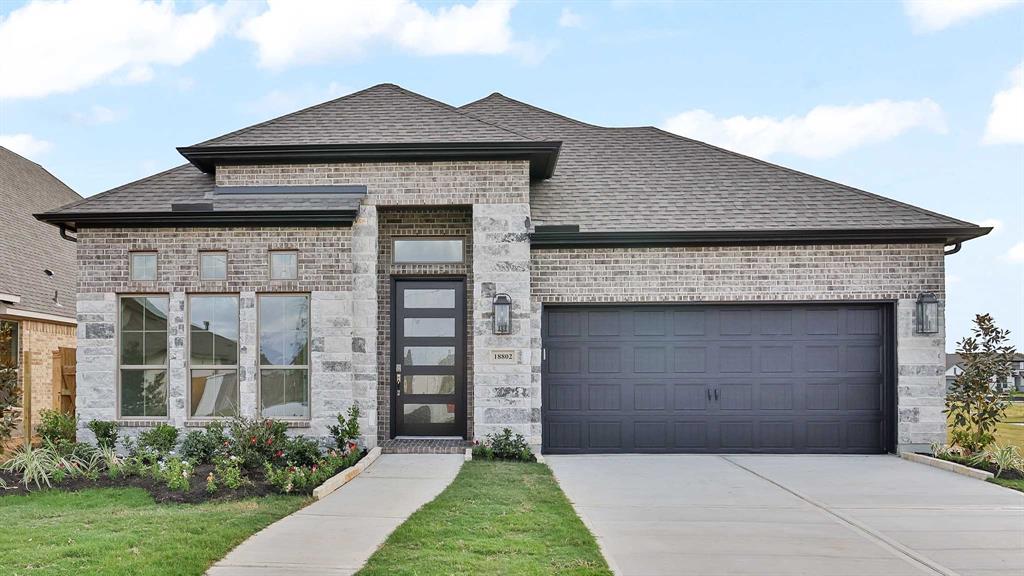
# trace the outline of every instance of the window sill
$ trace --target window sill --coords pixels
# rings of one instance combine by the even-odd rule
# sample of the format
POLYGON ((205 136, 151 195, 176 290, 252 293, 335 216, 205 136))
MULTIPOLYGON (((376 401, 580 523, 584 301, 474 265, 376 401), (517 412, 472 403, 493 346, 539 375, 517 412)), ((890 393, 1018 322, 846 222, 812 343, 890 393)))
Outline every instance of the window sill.
POLYGON ((184 423, 184 427, 189 428, 201 428, 215 422, 226 423, 231 421, 231 418, 223 417, 225 418, 218 418, 198 419, 186 420, 184 423))
POLYGON ((158 425, 170 423, 167 419, 119 419, 117 422, 118 426, 122 428, 150 428, 158 425))

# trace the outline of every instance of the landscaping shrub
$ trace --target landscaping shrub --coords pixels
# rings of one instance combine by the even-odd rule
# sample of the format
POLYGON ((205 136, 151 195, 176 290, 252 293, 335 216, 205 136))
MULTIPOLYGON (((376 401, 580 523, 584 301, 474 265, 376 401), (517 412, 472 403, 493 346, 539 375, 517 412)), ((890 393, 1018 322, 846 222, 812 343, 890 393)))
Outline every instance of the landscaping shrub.
POLYGON ((242 417, 237 417, 230 423, 231 447, 231 452, 241 460, 241 466, 248 470, 256 470, 261 468, 265 462, 281 457, 277 453, 284 450, 287 427, 287 423, 268 419, 250 419, 242 417))
POLYGON ((997 327, 989 314, 975 316, 973 336, 962 339, 958 344, 957 352, 963 361, 963 372, 956 377, 947 395, 945 412, 952 418, 951 438, 954 444, 960 446, 969 454, 980 452, 993 443, 996 424, 1002 419, 1009 404, 1003 392, 992 389, 990 383, 995 380, 1005 382, 1011 371, 1015 348, 1007 343, 1010 332, 997 327))
POLYGON ((318 463, 308 466, 289 465, 281 467, 276 467, 269 463, 265 463, 265 478, 276 490, 282 493, 309 493, 315 488, 340 471, 352 466, 361 458, 362 454, 356 450, 345 454, 332 451, 318 463))
POLYGON ((175 427, 168 424, 159 424, 148 430, 141 432, 138 436, 138 451, 145 452, 152 452, 159 456, 164 456, 175 450, 179 434, 179 430, 175 427))
MULTIPOLYGON (((5 442, 9 440, 16 425, 15 412, 21 405, 21 391, 18 385, 18 378, 16 365, 7 361, 8 360, 0 357, 0 455, 4 452, 5 442)), ((0 326, 0 349, 10 347, 14 341, 10 324, 5 323, 0 326)))
POLYGON ((117 441, 119 434, 119 428, 117 423, 112 421, 91 420, 86 426, 92 431, 96 438, 97 446, 101 448, 112 448, 116 447, 117 441))
POLYGON ((188 461, 177 458, 169 458, 163 465, 161 471, 161 477, 166 483, 169 490, 182 491, 188 491, 190 487, 190 480, 193 469, 192 465, 188 461))
POLYGON ((355 447, 349 445, 356 443, 360 435, 360 427, 358 421, 360 414, 359 406, 352 404, 347 411, 347 418, 341 414, 337 415, 338 425, 329 425, 328 429, 334 439, 337 449, 343 452, 353 451, 355 447))
MULTIPOLYGON (((227 457, 219 458, 215 463, 215 472, 216 476, 224 486, 232 490, 236 490, 251 483, 245 476, 241 469, 241 460, 236 456, 232 455, 227 457)), ((208 485, 211 480, 208 476, 208 485)))
POLYGON ((489 460, 497 459, 530 462, 535 462, 536 458, 529 445, 521 434, 513 434, 509 428, 505 428, 500 434, 489 434, 484 442, 474 447, 473 452, 474 458, 489 460))
POLYGON ((227 437, 224 432, 224 425, 219 422, 212 422, 202 430, 194 430, 188 433, 182 442, 180 450, 181 456, 196 465, 212 463, 216 454, 226 450, 227 437))
POLYGON ((60 458, 50 449, 45 447, 39 448, 34 448, 30 446, 23 446, 14 452, 10 459, 2 465, 2 470, 21 475, 21 481, 27 489, 32 482, 38 489, 44 484, 51 487, 51 478, 61 462, 60 458))
POLYGON ((323 457, 319 442, 313 439, 305 437, 301 435, 285 439, 281 458, 285 463, 297 466, 311 466, 317 464, 323 457))
POLYGON ((36 430, 38 434, 43 441, 58 445, 65 443, 75 443, 77 420, 74 415, 60 411, 47 409, 40 412, 41 421, 36 430))

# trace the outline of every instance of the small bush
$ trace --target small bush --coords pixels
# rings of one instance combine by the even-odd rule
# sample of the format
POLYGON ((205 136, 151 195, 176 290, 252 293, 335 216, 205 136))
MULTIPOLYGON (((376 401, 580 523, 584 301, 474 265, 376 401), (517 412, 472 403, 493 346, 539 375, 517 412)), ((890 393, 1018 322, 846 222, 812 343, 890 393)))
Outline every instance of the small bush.
POLYGON ((529 445, 521 434, 513 434, 510 429, 506 428, 499 434, 492 434, 487 436, 484 442, 473 449, 474 458, 489 460, 497 459, 530 462, 537 461, 529 445))
POLYGON ((360 434, 360 427, 358 421, 360 414, 359 406, 352 404, 347 411, 347 418, 341 414, 337 415, 338 424, 329 426, 328 428, 335 442, 337 449, 344 452, 350 451, 354 448, 348 444, 358 442, 360 434))
POLYGON ((227 438, 224 432, 224 425, 218 421, 209 424, 202 430, 194 430, 188 433, 182 442, 180 451, 182 457, 197 465, 212 463, 218 452, 224 451, 227 438))
POLYGON ((152 452, 160 456, 164 456, 175 450, 179 434, 179 430, 175 427, 168 424, 159 424, 148 430, 141 432, 138 436, 138 451, 143 452, 152 452))
POLYGON ((286 463, 297 466, 311 466, 317 464, 323 457, 319 444, 316 440, 299 435, 292 438, 287 438, 284 442, 281 458, 286 463))
POLYGON ((236 456, 230 456, 228 457, 218 458, 215 464, 215 469, 216 477, 220 479, 222 484, 229 489, 236 490, 251 483, 244 475, 241 468, 241 460, 236 456))
POLYGON ((189 490, 190 486, 190 480, 193 468, 188 461, 177 458, 169 458, 162 469, 162 477, 166 483, 169 490, 173 490, 185 492, 189 490))
POLYGON ((8 472, 22 475, 22 482, 27 490, 30 483, 35 484, 36 488, 41 488, 43 484, 49 487, 54 474, 64 462, 54 451, 46 447, 36 448, 25 446, 16 450, 9 461, 4 463, 2 469, 8 472))
POLYGON ((119 434, 119 428, 117 423, 112 421, 91 420, 86 426, 92 431, 96 438, 97 446, 101 448, 112 448, 116 447, 117 441, 119 434))
POLYGON ((75 415, 55 410, 42 410, 40 413, 41 421, 37 428, 37 433, 44 442, 49 442, 56 445, 75 442, 76 430, 77 421, 75 415))
POLYGON ((247 470, 257 470, 263 467, 264 463, 273 460, 279 451, 283 451, 286 439, 287 423, 268 419, 249 419, 242 417, 237 417, 230 423, 231 447, 231 452, 241 460, 241 466, 247 470))

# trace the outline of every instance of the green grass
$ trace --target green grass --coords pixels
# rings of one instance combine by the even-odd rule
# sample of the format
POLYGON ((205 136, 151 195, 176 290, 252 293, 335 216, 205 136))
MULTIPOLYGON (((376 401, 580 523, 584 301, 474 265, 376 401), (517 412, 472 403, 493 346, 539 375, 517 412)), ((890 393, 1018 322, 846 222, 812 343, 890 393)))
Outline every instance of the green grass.
POLYGON ((996 438, 996 444, 1001 446, 1016 445, 1024 452, 1024 425, 1019 425, 1024 423, 1024 404, 1014 403, 1007 410, 1003 421, 998 424, 995 434, 996 438))
POLYGON ((358 576, 469 574, 548 575, 611 575, 593 537, 577 516, 546 465, 505 462, 472 461, 465 464, 452 484, 434 500, 415 513, 390 536, 386 542, 370 559, 358 576))
POLYGON ((0 574, 38 575, 121 575, 201 575, 214 562, 256 531, 303 506, 308 500, 295 496, 279 496, 199 505, 157 504, 146 491, 135 488, 92 489, 75 492, 45 491, 32 494, 0 497, 0 574))
POLYGON ((1024 492, 1024 479, 1016 479, 992 478, 987 480, 995 484, 1019 491, 1024 492))

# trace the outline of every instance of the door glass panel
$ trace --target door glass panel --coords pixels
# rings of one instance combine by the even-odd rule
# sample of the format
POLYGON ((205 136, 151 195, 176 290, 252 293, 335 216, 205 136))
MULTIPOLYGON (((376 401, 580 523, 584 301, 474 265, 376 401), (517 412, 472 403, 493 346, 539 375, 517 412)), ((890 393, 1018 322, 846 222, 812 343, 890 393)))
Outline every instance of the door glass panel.
POLYGON ((417 366, 454 366, 455 362, 455 347, 427 347, 415 346, 413 347, 404 347, 404 363, 408 365, 417 366))
POLYGON ((455 308, 455 289, 407 289, 404 291, 405 303, 405 308, 455 308))
POLYGON ((408 394, 455 394, 455 375, 403 375, 403 393, 408 394))
POLYGON ((404 336, 409 337, 455 337, 455 318, 404 318, 404 336))
POLYGON ((404 422, 408 424, 451 424, 455 422, 455 404, 404 404, 403 409, 404 422))

